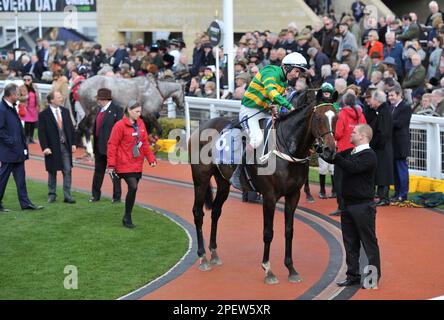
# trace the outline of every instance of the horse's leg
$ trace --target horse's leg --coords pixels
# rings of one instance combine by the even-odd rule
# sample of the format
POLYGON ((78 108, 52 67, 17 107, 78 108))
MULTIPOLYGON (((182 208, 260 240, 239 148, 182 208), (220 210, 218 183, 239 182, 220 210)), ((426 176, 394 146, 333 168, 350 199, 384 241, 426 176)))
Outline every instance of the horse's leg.
POLYGON ((274 196, 267 196, 265 193, 263 196, 263 232, 264 250, 263 254, 262 267, 265 271, 265 284, 275 284, 279 283, 277 278, 271 270, 269 259, 270 246, 273 238, 273 227, 275 208, 276 204, 276 200, 274 196))
POLYGON ((197 167, 193 167, 193 175, 195 196, 193 208, 194 221, 197 235, 198 247, 197 253, 200 260, 199 270, 204 271, 212 270, 206 258, 205 254, 204 241, 202 231, 203 220, 204 214, 203 207, 205 202, 206 192, 210 185, 210 181, 211 175, 202 177, 203 172, 198 172, 201 165, 197 165, 197 167), (198 177, 196 176, 201 175, 198 177))
POLYGON ((88 131, 90 130, 86 130, 84 133, 84 136, 82 137, 84 145, 85 145, 86 151, 89 156, 93 159, 94 158, 94 154, 91 139, 91 132, 88 131))
POLYGON ((222 177, 220 175, 216 175, 217 188, 217 192, 216 197, 213 203, 212 213, 211 217, 212 221, 210 243, 209 247, 211 254, 211 258, 210 263, 214 265, 222 265, 222 260, 218 257, 216 249, 217 249, 217 231, 218 221, 220 217, 222 211, 222 207, 227 198, 229 194, 230 188, 230 183, 222 177))
POLYGON ((294 213, 300 198, 300 190, 289 196, 285 196, 285 258, 284 262, 289 272, 288 278, 289 282, 301 282, 302 280, 293 265, 292 254, 293 225, 294 223, 294 213))

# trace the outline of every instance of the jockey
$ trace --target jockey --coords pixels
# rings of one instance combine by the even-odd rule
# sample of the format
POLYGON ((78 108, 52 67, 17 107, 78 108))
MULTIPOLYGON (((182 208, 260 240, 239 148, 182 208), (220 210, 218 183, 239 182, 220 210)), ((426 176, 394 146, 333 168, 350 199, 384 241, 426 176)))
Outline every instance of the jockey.
POLYGON ((337 102, 338 98, 338 94, 332 84, 328 83, 329 82, 325 82, 321 85, 321 89, 318 93, 317 97, 317 101, 321 102, 322 103, 331 103, 334 107, 336 110, 336 112, 339 112, 339 105, 337 102))
MULTIPOLYGON (((293 109, 292 105, 282 96, 287 86, 287 81, 291 81, 297 79, 300 73, 304 72, 308 69, 306 59, 300 53, 294 52, 284 57, 281 66, 268 65, 260 70, 252 80, 243 97, 239 115, 239 119, 246 130, 250 138, 249 147, 254 149, 261 145, 264 137, 259 125, 259 120, 271 117, 270 112, 273 114, 282 109, 293 109)), ((236 188, 241 190, 240 177, 243 165, 239 164, 230 180, 231 184, 236 188)))

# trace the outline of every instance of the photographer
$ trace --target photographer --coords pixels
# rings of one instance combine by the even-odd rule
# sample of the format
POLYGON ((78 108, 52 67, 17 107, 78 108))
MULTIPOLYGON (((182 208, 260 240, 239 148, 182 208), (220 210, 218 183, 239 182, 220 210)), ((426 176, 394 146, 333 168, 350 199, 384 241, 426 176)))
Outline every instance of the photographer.
POLYGON ((122 221, 124 226, 128 228, 134 228, 131 217, 132 211, 135 201, 138 183, 142 175, 143 165, 144 159, 147 158, 151 166, 155 167, 157 163, 154 155, 150 148, 147 131, 143 122, 140 118, 142 107, 137 101, 131 100, 125 110, 123 118, 114 125, 108 144, 108 151, 107 160, 109 172, 113 180, 118 179, 124 179, 128 186, 128 191, 125 203, 125 213, 122 221))

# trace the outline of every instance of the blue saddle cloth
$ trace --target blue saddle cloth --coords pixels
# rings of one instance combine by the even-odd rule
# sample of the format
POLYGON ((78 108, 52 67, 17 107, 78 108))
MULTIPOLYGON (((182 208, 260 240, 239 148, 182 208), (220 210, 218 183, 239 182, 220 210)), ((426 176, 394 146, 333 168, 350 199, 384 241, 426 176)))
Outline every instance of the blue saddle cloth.
MULTIPOLYGON (((238 127, 233 127, 233 123, 229 123, 220 133, 217 139, 213 150, 214 160, 215 164, 227 164, 231 165, 240 164, 242 160, 243 152, 242 132, 238 127)), ((265 139, 265 148, 264 152, 268 152, 267 149, 267 143, 270 130, 272 123, 271 119, 267 119, 266 121, 264 133, 265 139)))

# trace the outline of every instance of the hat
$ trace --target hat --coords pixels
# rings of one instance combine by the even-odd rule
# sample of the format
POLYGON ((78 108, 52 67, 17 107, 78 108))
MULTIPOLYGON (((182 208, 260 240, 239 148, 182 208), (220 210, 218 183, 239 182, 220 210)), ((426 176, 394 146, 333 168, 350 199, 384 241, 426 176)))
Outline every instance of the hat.
POLYGON ((303 40, 310 40, 312 37, 310 29, 306 28, 305 27, 295 39, 296 41, 303 40))
POLYGON ((235 78, 236 79, 242 79, 246 81, 247 82, 251 81, 250 80, 250 76, 247 74, 249 73, 243 72, 239 73, 235 78))
POLYGON ((353 47, 349 44, 344 44, 342 48, 343 52, 344 50, 348 50, 352 52, 353 51, 353 47))
POLYGON ((93 49, 96 49, 101 50, 102 48, 103 47, 99 44, 94 44, 93 49))
POLYGON ((85 66, 82 65, 80 66, 76 69, 76 72, 80 75, 85 75, 87 72, 87 70, 85 66))
POLYGON ((349 15, 345 15, 341 20, 341 24, 344 23, 345 23, 350 20, 354 21, 353 20, 353 18, 349 15))
POLYGON ((380 59, 381 57, 380 53, 376 51, 374 51, 373 53, 372 51, 370 58, 371 56, 371 59, 375 58, 380 59))
POLYGON ((159 48, 157 44, 152 44, 150 47, 150 52, 158 52, 159 50, 159 48))
POLYGON ((257 52, 250 52, 248 56, 249 61, 251 58, 255 58, 259 59, 260 56, 259 55, 257 52))
POLYGON ((370 85, 363 95, 363 98, 370 98, 372 96, 372 92, 377 89, 375 88, 377 87, 372 87, 370 85))
POLYGON ((106 88, 102 88, 98 90, 97 93, 96 99, 101 100, 112 100, 112 94, 111 90, 110 90, 106 88))
POLYGON ((239 59, 239 60, 235 62, 235 66, 237 64, 243 66, 245 69, 247 64, 244 60, 245 59, 239 59))
POLYGON ((335 90, 332 84, 328 83, 329 82, 324 82, 321 87, 321 91, 324 92, 328 92, 332 94, 333 94, 335 90))
POLYGON ((385 58, 382 62, 383 64, 390 65, 396 65, 395 59, 392 57, 389 56, 385 58))

